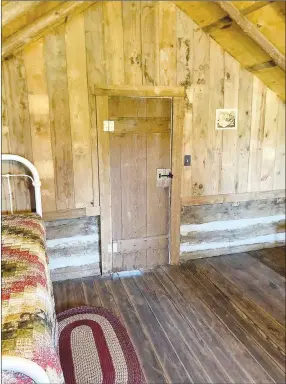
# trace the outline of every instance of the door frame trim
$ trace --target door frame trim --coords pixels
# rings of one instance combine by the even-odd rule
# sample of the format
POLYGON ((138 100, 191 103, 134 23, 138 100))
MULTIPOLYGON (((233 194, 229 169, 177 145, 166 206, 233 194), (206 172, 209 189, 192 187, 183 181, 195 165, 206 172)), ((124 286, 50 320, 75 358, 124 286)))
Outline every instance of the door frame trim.
POLYGON ((101 93, 102 87, 95 91, 93 96, 95 99, 98 148, 99 186, 100 208, 101 260, 100 259, 101 271, 103 275, 112 273, 113 252, 112 251, 112 227, 111 204, 111 188, 110 165, 110 143, 109 132, 103 132, 103 121, 108 119, 108 96, 123 96, 122 91, 124 89, 124 96, 131 97, 159 97, 157 98, 167 97, 172 100, 172 120, 171 143, 171 163, 173 176, 171 191, 170 222, 170 236, 169 249, 170 255, 169 260, 170 264, 176 264, 179 262, 180 248, 180 232, 181 198, 182 162, 183 133, 185 112, 185 107, 184 98, 181 94, 181 87, 166 87, 166 92, 163 91, 165 87, 144 87, 118 86, 114 89, 106 87, 104 94, 101 93), (158 88, 160 88, 160 92, 158 94, 158 88))

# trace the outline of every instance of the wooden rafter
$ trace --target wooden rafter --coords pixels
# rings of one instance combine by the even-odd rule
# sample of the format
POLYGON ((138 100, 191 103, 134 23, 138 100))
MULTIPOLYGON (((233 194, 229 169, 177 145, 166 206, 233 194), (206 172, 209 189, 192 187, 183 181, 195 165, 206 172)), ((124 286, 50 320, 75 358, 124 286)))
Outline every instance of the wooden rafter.
POLYGON ((11 1, 2 8, 2 28, 9 24, 10 22, 24 14, 31 11, 34 8, 38 7, 41 2, 42 4, 42 1, 11 1))
POLYGON ((246 34, 262 48, 272 59, 284 72, 285 70, 285 58, 283 54, 271 43, 269 41, 258 29, 255 25, 245 18, 240 12, 231 2, 227 1, 216 1, 220 6, 241 29, 246 34))
POLYGON ((80 12, 94 3, 94 1, 67 1, 48 12, 33 22, 9 37, 2 42, 2 58, 6 57, 21 50, 24 45, 33 41, 41 37, 46 33, 60 24, 71 14, 75 12, 80 12))

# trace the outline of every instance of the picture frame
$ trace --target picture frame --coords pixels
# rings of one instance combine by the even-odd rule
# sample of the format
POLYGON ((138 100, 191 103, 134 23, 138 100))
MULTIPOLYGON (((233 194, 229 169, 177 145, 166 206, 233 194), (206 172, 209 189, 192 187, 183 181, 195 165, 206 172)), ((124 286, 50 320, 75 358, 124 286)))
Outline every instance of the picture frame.
POLYGON ((215 128, 217 130, 236 130, 237 128, 237 109, 231 108, 233 109, 216 109, 216 113, 215 128))

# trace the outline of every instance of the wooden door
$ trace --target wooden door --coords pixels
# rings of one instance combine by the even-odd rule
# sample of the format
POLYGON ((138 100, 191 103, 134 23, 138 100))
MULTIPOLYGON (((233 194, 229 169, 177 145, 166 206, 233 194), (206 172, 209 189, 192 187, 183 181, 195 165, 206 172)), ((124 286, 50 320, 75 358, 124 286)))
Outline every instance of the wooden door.
MULTIPOLYGON (((170 187, 158 186, 157 177, 158 169, 171 169, 171 158, 170 154, 171 144, 171 99, 163 98, 137 98, 112 96, 108 101, 109 120, 114 121, 114 131, 109 134, 110 142, 111 209, 113 250, 113 271, 136 269, 142 267, 148 267, 169 263, 170 187)), ((163 176, 161 180, 167 180, 163 176)))

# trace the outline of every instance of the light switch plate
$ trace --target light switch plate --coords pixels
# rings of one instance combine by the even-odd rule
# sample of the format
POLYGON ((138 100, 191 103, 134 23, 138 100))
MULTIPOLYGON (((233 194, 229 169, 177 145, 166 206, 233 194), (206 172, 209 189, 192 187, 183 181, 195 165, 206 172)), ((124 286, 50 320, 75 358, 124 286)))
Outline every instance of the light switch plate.
POLYGON ((191 164, 191 155, 185 155, 184 158, 184 166, 190 166, 191 164))

